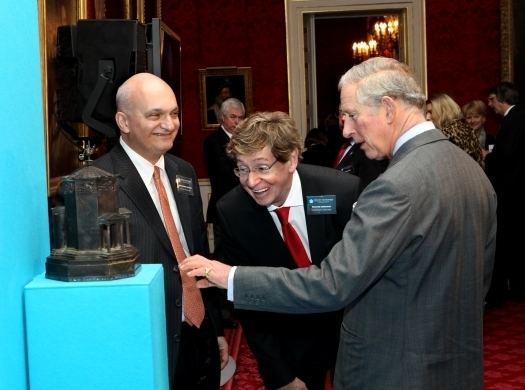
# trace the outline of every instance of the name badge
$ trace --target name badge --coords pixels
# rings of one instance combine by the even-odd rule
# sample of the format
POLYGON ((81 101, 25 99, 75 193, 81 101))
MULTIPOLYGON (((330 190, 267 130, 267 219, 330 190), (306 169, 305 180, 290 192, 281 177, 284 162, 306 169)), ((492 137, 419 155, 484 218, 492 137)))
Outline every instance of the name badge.
POLYGON ((307 214, 310 215, 333 214, 336 214, 336 195, 323 195, 321 196, 307 196, 307 214))
POLYGON ((178 175, 176 175, 176 182, 177 190, 179 193, 186 194, 192 196, 194 195, 193 188, 193 183, 191 178, 186 177, 178 175))

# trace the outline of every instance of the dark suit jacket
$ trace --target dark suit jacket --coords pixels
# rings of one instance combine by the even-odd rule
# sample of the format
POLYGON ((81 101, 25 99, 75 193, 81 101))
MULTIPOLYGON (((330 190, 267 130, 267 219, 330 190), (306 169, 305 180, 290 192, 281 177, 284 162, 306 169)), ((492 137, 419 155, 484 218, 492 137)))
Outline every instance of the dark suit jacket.
MULTIPOLYGON (((251 348, 258 361, 260 372, 268 388, 280 387, 290 382, 297 376, 305 380, 304 370, 313 375, 317 373, 322 378, 323 367, 331 367, 335 357, 338 330, 341 322, 341 312, 320 314, 296 315, 240 311, 235 313, 240 320, 251 348)), ((243 188, 238 186, 222 198, 217 205, 218 219, 224 235, 222 258, 231 264, 252 266, 261 265, 294 269, 296 265, 285 244, 266 207, 259 206, 243 188)), ((313 263, 318 266, 322 259, 327 255, 334 243, 340 240, 343 229, 351 214, 352 206, 357 199, 359 191, 359 178, 330 168, 300 164, 297 169, 301 181, 310 249, 313 263), (328 215, 311 215, 306 212, 307 196, 314 195, 336 195, 337 214, 328 215)), ((320 388, 309 385, 309 389, 320 388)))
POLYGON ((494 287, 490 298, 496 300, 506 298, 507 283, 506 278, 510 279, 510 291, 516 298, 525 299, 525 257, 521 243, 523 238, 523 229, 516 229, 516 226, 522 226, 525 218, 525 110, 518 106, 514 106, 502 120, 500 129, 495 140, 493 151, 487 155, 485 161, 486 171, 498 195, 498 241, 493 283, 494 287))
POLYGON ((385 390, 420 390, 424 389, 477 390, 483 389, 483 302, 490 280, 495 246, 496 224, 496 195, 481 167, 468 155, 451 142, 438 130, 430 130, 414 137, 401 146, 390 162, 388 169, 367 187, 360 196, 344 232, 342 241, 336 244, 321 266, 294 270, 283 268, 238 267, 234 276, 234 305, 239 309, 302 313, 346 308, 342 325, 335 375, 334 389, 385 390))
POLYGON ((232 170, 236 167, 236 163, 227 156, 225 149, 230 139, 221 127, 206 138, 203 144, 204 159, 212 190, 208 205, 206 220, 209 223, 216 223, 216 204, 219 199, 230 190, 239 184, 239 180, 232 170))
POLYGON ((388 165, 389 160, 372 160, 367 157, 364 152, 359 146, 359 144, 354 144, 335 168, 339 170, 353 174, 357 176, 361 179, 361 184, 363 189, 372 181, 376 179, 379 175, 385 171, 388 165))
MULTIPOLYGON (((182 317, 182 286, 176 259, 166 231, 161 218, 147 189, 138 172, 121 145, 117 144, 109 153, 96 160, 93 165, 112 173, 119 174, 118 189, 119 206, 129 209, 132 213, 130 219, 131 243, 140 251, 140 263, 159 263, 163 265, 166 309, 169 375, 172 382, 175 367, 178 357, 182 317)), ((185 161, 170 154, 165 154, 165 168, 170 180, 184 232, 191 254, 208 254, 208 244, 198 181, 193 167, 185 161), (191 179, 193 186, 193 195, 177 191, 177 186, 175 181, 177 174, 191 179)), ((220 327, 214 305, 210 304, 211 299, 203 294, 207 312, 211 316, 215 326, 220 327)))

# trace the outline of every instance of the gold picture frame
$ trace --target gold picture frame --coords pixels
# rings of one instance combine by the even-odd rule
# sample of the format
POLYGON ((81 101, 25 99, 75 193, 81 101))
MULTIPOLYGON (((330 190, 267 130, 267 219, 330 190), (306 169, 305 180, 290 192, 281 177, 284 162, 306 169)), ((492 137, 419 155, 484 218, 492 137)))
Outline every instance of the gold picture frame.
POLYGON ((514 81, 514 61, 515 39, 515 34, 514 27, 515 23, 514 18, 514 0, 500 0, 500 30, 501 36, 500 40, 501 48, 501 80, 508 81, 514 81))
POLYGON ((234 97, 240 100, 245 106, 246 113, 251 112, 252 106, 252 71, 251 67, 213 67, 211 68, 199 69, 201 114, 203 128, 207 130, 217 128, 219 124, 217 116, 217 110, 223 97, 234 97), (221 92, 230 92, 221 97, 221 92))

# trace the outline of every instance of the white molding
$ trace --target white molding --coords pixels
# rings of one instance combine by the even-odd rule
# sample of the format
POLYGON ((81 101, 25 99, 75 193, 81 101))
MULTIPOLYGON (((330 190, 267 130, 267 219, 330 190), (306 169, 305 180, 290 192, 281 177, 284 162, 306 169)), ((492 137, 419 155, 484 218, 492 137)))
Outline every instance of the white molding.
POLYGON ((285 6, 287 50, 288 84, 289 104, 290 114, 294 119, 298 127, 305 135, 308 128, 307 113, 307 80, 305 68, 305 50, 304 18, 305 14, 330 13, 351 13, 382 10, 389 11, 404 11, 406 15, 405 30, 406 62, 412 68, 425 95, 427 91, 426 56, 426 40, 425 7, 424 0, 408 0, 404 1, 384 0, 380 2, 375 0, 285 0, 285 6))

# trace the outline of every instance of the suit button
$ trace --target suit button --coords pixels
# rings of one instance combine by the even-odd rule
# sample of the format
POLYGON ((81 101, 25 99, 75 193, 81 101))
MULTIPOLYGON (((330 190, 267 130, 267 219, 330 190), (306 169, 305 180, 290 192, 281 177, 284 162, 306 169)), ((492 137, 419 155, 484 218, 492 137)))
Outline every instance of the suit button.
POLYGON ((173 340, 174 338, 174 342, 179 343, 181 338, 180 335, 181 334, 175 334, 173 340))
POLYGON ((174 265, 173 270, 175 273, 179 273, 179 269, 178 265, 174 265))
POLYGON ((179 298, 178 297, 175 301, 175 306, 177 307, 181 307, 182 305, 182 300, 179 298))

